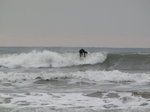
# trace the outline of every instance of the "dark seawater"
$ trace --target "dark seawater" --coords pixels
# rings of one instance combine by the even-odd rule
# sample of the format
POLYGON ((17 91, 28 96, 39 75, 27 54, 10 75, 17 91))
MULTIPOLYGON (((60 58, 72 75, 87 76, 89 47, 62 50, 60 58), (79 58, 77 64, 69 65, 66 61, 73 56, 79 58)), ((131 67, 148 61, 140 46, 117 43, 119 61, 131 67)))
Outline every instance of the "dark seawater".
POLYGON ((80 58, 78 52, 80 48, 56 47, 0 47, 0 112, 149 112, 150 110, 150 49, 134 48, 89 48, 83 48, 89 52, 86 58, 80 58))

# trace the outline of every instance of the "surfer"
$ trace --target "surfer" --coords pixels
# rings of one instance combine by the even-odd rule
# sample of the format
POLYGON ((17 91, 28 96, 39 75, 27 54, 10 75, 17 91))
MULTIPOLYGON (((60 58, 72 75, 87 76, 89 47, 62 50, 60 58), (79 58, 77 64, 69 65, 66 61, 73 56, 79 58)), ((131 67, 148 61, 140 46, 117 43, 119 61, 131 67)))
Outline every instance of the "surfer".
POLYGON ((79 51, 80 57, 86 57, 88 53, 88 52, 83 49, 80 49, 79 51))

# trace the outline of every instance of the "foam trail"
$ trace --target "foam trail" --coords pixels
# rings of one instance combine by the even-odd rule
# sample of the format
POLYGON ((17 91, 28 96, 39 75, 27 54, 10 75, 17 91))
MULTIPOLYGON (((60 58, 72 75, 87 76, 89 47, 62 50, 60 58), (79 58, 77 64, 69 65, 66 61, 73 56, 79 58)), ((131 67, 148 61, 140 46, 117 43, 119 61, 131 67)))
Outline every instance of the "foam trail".
POLYGON ((2 55, 0 58, 0 65, 6 67, 10 68, 21 67, 28 67, 26 68, 33 67, 59 67, 70 66, 77 65, 92 64, 101 63, 107 58, 107 54, 103 53, 89 53, 87 57, 85 59, 81 61, 78 53, 63 53, 63 54, 55 52, 49 51, 44 51, 40 52, 36 51, 31 51, 33 52, 17 54, 2 55))
POLYGON ((36 78, 39 77, 44 80, 50 79, 48 80, 69 78, 74 79, 84 79, 98 82, 105 81, 121 82, 125 82, 128 81, 138 83, 149 82, 150 78, 150 74, 148 73, 129 73, 121 72, 117 70, 113 70, 115 71, 90 71, 80 72, 82 71, 74 72, 65 73, 61 72, 54 72, 56 73, 50 72, 41 72, 35 73, 17 72, 10 72, 6 73, 4 72, 0 72, 0 81, 3 82, 7 82, 7 81, 16 83, 18 82, 27 81, 31 81, 31 82, 35 81, 36 78))

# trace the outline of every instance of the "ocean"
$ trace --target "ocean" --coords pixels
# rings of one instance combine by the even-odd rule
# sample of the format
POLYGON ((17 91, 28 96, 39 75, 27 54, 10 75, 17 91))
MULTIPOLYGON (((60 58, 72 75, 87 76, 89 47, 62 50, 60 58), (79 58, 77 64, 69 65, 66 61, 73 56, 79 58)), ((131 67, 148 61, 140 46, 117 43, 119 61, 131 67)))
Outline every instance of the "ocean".
POLYGON ((67 47, 0 47, 0 112, 150 112, 150 49, 138 48, 94 48, 90 47, 84 48, 89 54, 84 58, 80 58, 79 53, 79 47, 75 47, 71 48, 67 47))

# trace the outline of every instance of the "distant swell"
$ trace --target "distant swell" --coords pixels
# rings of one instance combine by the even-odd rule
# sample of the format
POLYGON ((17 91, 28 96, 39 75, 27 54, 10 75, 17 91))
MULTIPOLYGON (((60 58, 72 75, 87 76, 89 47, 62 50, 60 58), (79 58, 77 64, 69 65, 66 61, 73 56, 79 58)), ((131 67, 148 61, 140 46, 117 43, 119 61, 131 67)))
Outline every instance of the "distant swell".
POLYGON ((41 67, 61 67, 77 65, 94 64, 101 63, 107 58, 107 54, 103 53, 89 53, 87 57, 83 59, 80 58, 78 53, 60 53, 49 51, 43 51, 41 52, 37 51, 33 51, 28 53, 14 54, 4 54, 0 56, 0 64, 1 66, 10 68, 23 67, 29 68, 32 67, 36 68, 41 67))

